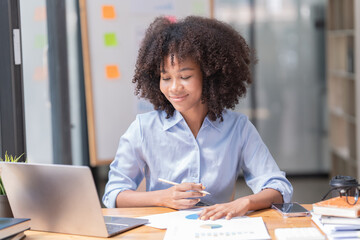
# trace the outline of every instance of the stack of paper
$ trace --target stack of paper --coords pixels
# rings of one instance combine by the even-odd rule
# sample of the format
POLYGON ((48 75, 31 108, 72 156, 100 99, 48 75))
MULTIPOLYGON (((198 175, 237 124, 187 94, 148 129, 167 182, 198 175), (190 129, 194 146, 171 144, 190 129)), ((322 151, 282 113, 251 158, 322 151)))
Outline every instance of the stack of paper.
POLYGON ((343 197, 339 196, 315 203, 313 205, 313 220, 327 235, 329 239, 344 239, 342 238, 359 239, 360 237, 360 201, 355 204, 350 204, 347 202, 355 202, 354 197, 343 197))
POLYGON ((346 223, 346 222, 345 218, 334 217, 326 217, 321 215, 313 214, 312 219, 327 236, 329 240, 336 239, 359 239, 360 237, 360 219, 353 219, 351 220, 356 220, 359 222, 357 223, 346 223), (341 221, 345 219, 345 222, 341 221), (329 224, 329 221, 333 222, 329 224), (334 218, 331 220, 328 219, 334 218))

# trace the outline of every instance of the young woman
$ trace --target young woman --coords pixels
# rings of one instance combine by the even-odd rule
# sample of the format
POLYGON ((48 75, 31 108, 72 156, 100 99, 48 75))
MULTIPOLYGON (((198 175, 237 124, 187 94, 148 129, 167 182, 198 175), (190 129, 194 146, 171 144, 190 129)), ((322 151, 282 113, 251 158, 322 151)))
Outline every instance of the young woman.
POLYGON ((274 160, 255 128, 245 115, 227 110, 234 108, 240 98, 245 96, 248 87, 251 83, 250 65, 251 61, 250 51, 243 37, 228 25, 214 19, 191 16, 174 23, 164 17, 157 18, 150 26, 140 48, 133 81, 136 85, 136 94, 150 101, 154 106, 154 111, 139 115, 122 137, 114 160, 110 166, 109 178, 103 199, 104 204, 109 207, 162 206, 178 209, 191 208, 200 202, 209 206, 204 209, 199 217, 205 220, 225 217, 229 219, 236 216, 244 215, 248 211, 270 207, 272 203, 290 202, 292 194, 292 186, 274 160), (233 200, 231 198, 236 180, 242 172, 248 185, 255 194, 233 200), (144 176, 146 180, 146 192, 135 192, 144 176), (169 180, 180 184, 174 186, 161 182, 159 178, 169 180), (204 189, 211 194, 201 193, 204 189))

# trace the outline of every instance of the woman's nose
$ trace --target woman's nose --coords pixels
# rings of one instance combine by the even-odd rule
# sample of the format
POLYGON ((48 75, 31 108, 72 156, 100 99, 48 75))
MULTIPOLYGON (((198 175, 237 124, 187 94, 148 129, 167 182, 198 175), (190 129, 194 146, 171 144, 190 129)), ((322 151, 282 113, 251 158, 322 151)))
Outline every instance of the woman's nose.
POLYGON ((171 84, 171 90, 173 91, 177 91, 181 90, 182 86, 181 82, 179 81, 181 80, 175 79, 174 79, 171 84))

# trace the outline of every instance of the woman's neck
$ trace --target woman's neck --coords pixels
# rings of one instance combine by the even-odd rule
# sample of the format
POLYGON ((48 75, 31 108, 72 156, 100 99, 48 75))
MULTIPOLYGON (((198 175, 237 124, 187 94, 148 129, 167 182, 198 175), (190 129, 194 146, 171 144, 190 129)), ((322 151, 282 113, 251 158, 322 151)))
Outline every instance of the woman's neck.
POLYGON ((196 111, 192 111, 184 113, 181 113, 186 122, 194 136, 196 138, 199 131, 207 114, 209 108, 205 107, 201 109, 196 111))

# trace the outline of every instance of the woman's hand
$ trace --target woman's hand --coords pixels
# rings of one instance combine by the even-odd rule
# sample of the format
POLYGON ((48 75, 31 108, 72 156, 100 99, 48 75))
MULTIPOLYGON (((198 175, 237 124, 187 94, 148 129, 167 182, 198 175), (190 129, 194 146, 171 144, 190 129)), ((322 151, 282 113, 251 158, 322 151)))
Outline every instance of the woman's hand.
POLYGON ((246 198, 241 198, 234 201, 228 203, 218 204, 206 208, 199 214, 199 219, 204 220, 214 220, 219 219, 224 217, 229 220, 230 219, 234 217, 245 215, 249 209, 250 203, 250 199, 246 198))
POLYGON ((272 203, 282 203, 283 199, 281 194, 278 190, 267 188, 269 189, 264 189, 258 193, 237 199, 234 201, 228 203, 218 204, 206 208, 200 213, 199 218, 202 220, 214 220, 219 219, 225 217, 226 219, 230 219, 234 217, 245 215, 249 211, 267 208, 271 206, 272 203))
POLYGON ((197 204, 200 200, 200 197, 203 197, 205 194, 198 192, 204 189, 205 189, 202 184, 190 183, 182 183, 180 184, 179 184, 164 190, 160 190, 162 191, 161 196, 162 194, 161 201, 163 206, 172 208, 177 209, 187 209, 192 207, 197 204))

